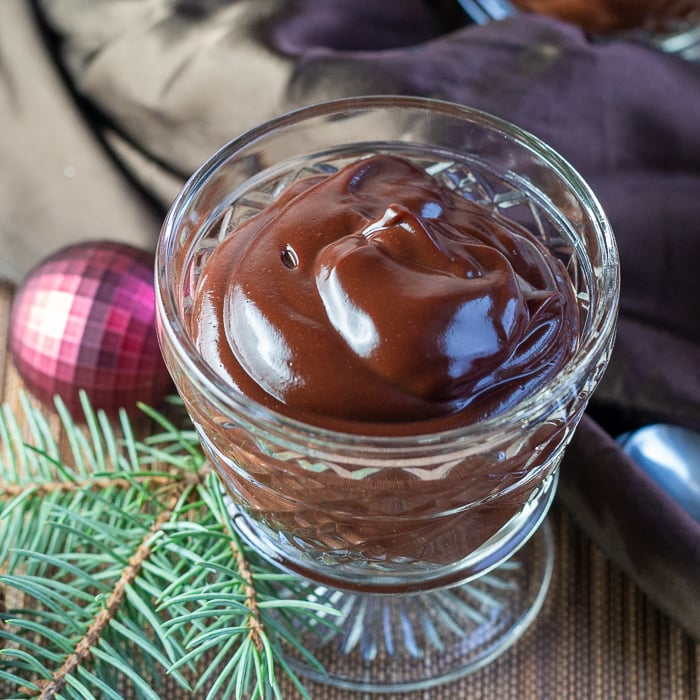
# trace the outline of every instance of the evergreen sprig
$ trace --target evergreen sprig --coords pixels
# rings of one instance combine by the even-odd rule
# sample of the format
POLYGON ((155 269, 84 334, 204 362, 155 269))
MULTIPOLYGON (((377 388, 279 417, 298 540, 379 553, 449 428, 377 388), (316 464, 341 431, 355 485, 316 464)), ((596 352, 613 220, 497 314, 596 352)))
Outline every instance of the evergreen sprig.
POLYGON ((55 401, 60 426, 56 432, 43 412, 22 396, 23 429, 7 403, 0 408, 0 686, 14 698, 122 698, 118 688, 130 685, 138 698, 159 700, 165 675, 196 698, 281 698, 277 674, 286 673, 304 698, 309 696, 284 659, 282 645, 289 644, 315 662, 299 641, 300 629, 325 627, 336 611, 304 599, 302 583, 295 577, 274 571, 235 535, 217 477, 209 469, 192 426, 178 427, 162 413, 141 407, 154 427, 154 434, 137 440, 132 422, 123 410, 116 424, 82 397, 85 425, 76 423, 60 400, 55 401))

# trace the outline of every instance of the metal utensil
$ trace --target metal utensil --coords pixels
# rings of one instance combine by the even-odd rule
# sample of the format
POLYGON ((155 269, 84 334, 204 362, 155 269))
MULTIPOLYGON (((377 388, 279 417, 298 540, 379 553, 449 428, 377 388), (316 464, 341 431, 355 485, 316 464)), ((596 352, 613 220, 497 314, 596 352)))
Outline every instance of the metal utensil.
POLYGON ((653 479, 679 503, 693 518, 700 522, 700 433, 683 427, 664 424, 652 424, 632 432, 621 435, 617 440, 627 455, 631 458, 653 479))
POLYGON ((458 0, 463 9, 475 24, 485 24, 491 21, 500 20, 515 13, 516 10, 508 0, 458 0))

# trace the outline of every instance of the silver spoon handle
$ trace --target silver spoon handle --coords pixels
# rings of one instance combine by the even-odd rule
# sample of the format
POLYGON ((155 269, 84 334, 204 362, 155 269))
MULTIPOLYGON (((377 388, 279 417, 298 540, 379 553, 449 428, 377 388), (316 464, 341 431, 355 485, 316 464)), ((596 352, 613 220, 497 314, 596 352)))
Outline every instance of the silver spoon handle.
POLYGON ((458 0, 463 9, 476 24, 485 24, 491 21, 504 19, 514 13, 515 9, 508 0, 458 0))

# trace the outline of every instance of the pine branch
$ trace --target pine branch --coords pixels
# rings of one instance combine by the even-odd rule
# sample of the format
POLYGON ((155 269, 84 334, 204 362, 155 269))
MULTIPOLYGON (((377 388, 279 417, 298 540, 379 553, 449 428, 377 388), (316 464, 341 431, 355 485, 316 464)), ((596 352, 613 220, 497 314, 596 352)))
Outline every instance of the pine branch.
POLYGON ((191 426, 180 428, 162 414, 143 406, 144 413, 156 426, 155 434, 138 441, 126 413, 120 414, 118 435, 113 424, 84 399, 85 427, 78 427, 59 400, 56 407, 69 455, 63 455, 44 415, 23 398, 21 405, 29 436, 24 435, 17 417, 4 405, 0 414, 0 682, 26 698, 120 698, 115 688, 129 682, 138 697, 156 700, 166 673, 176 684, 208 697, 281 697, 275 673, 285 672, 304 696, 309 697, 282 657, 283 643, 299 648, 298 629, 324 625, 337 611, 301 600, 301 584, 293 577, 273 571, 238 539, 232 527, 218 480, 208 467, 191 426))
MULTIPOLYGON (((253 581, 253 575, 249 565, 238 542, 232 537, 230 541, 230 546, 236 563, 237 569, 243 583, 245 598, 245 604, 249 611, 249 615, 246 621, 249 631, 249 638, 259 652, 264 651, 263 628, 256 593, 253 581)), ((225 521, 220 523, 225 527, 228 527, 228 523, 225 521)))
POLYGON ((126 589, 137 577, 143 564, 151 553, 150 542, 154 536, 160 532, 163 525, 173 514, 176 504, 182 493, 176 493, 169 508, 160 513, 145 539, 140 545, 119 578, 108 598, 105 606, 96 617, 86 633, 49 682, 41 682, 37 684, 41 690, 40 700, 51 700, 63 689, 69 676, 89 657, 90 651, 99 639, 121 605, 126 594, 126 589))

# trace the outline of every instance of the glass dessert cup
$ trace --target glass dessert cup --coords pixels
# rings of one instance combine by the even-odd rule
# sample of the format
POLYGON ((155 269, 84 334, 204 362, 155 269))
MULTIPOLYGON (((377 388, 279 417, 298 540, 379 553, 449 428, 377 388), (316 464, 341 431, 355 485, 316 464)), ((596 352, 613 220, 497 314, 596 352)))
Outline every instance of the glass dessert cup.
POLYGON ((287 661, 297 672, 318 681, 363 691, 392 692, 427 688, 467 674, 498 656, 525 631, 544 601, 552 571, 553 543, 545 518, 554 496, 561 457, 607 364, 614 338, 619 284, 617 252, 607 219, 590 188, 567 162, 535 137, 487 114, 445 102, 420 98, 375 96, 340 100, 301 109, 259 126, 227 144, 191 177, 169 211, 157 248, 156 287, 159 336, 165 361, 230 501, 232 520, 238 531, 265 559, 308 580, 309 599, 329 602, 344 613, 335 630, 301 630, 302 641, 324 666, 322 674, 291 648, 287 661), (333 172, 358 158, 385 152, 409 159, 465 196, 513 219, 536 235, 564 264, 574 286, 580 317, 580 340, 571 359, 557 376, 504 412, 474 424, 439 431, 389 436, 340 432, 311 425, 266 408, 235 389, 201 358, 188 333, 191 302, 204 264, 222 239, 235 234, 237 226, 266 207, 291 183, 309 174, 333 172))

